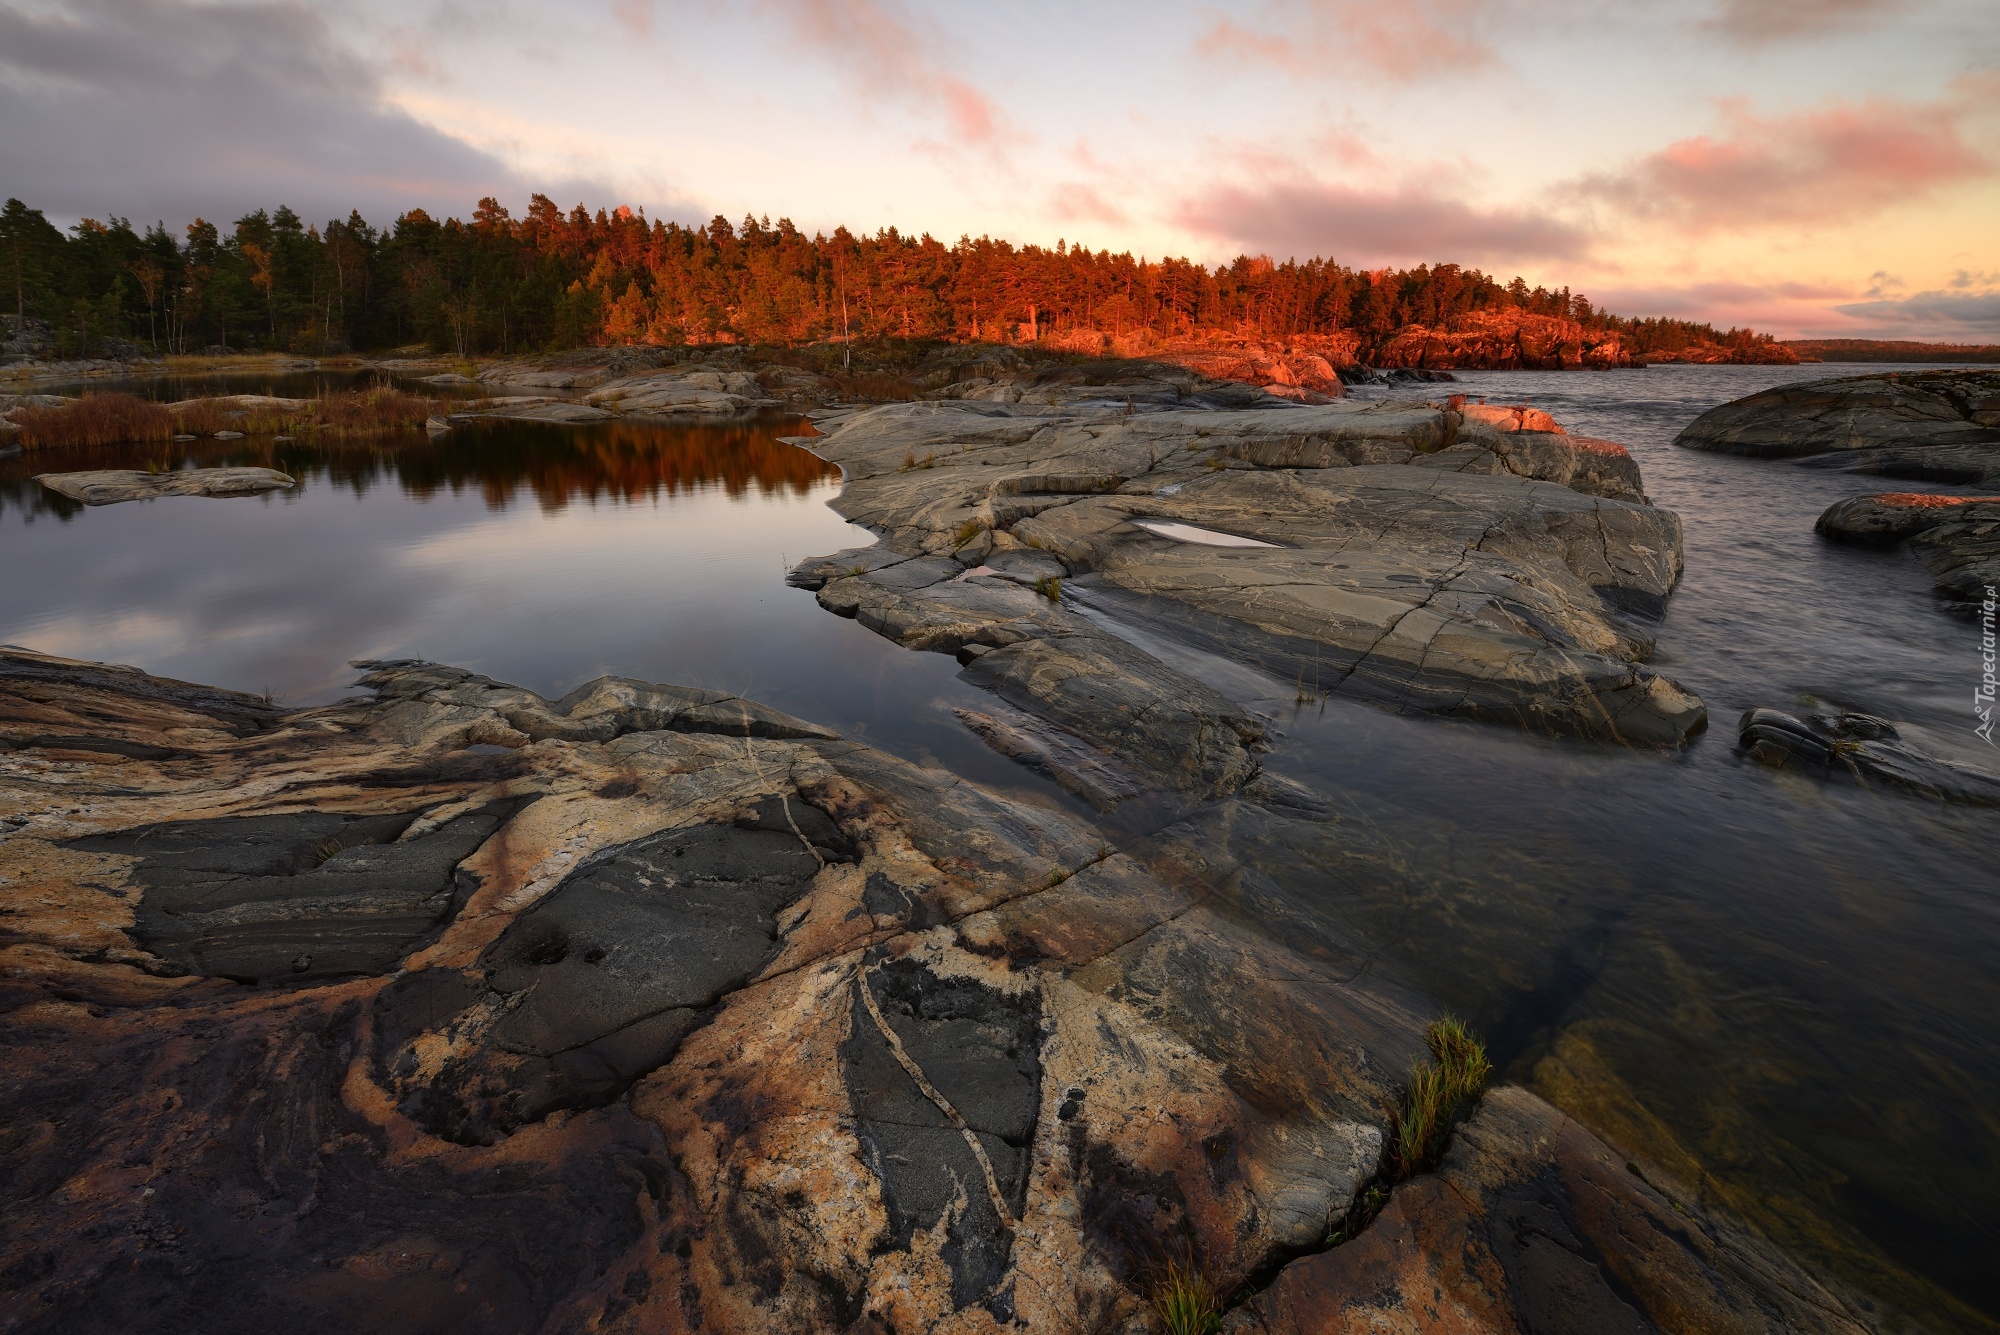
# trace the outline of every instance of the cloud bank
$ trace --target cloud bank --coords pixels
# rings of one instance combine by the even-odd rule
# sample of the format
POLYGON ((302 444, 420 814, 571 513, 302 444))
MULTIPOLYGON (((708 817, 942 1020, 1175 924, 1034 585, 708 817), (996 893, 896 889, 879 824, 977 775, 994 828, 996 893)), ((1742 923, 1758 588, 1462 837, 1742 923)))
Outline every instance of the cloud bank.
POLYGON ((2000 101, 2000 81, 1962 79, 1949 97, 1928 103, 1877 97, 1858 102, 1836 101, 1792 115, 1760 116, 1741 98, 1722 103, 1723 132, 1680 139, 1616 172, 1584 176, 1579 189, 1633 216, 1668 220, 1696 233, 1718 227, 1764 224, 1844 225, 1942 189, 1991 177, 2000 165, 1973 144, 1967 123, 2000 101))
POLYGON ((356 207, 378 224, 413 206, 464 210, 485 193, 522 200, 531 188, 502 162, 385 104, 376 72, 337 41, 324 16, 301 3, 206 4, 175 0, 68 0, 35 13, 0 5, 0 188, 59 218, 129 214, 181 223, 199 214, 222 222, 258 207, 287 203, 310 219, 343 216, 356 207))
POLYGON ((1414 187, 1373 189, 1336 183, 1303 181, 1264 187, 1228 185, 1184 202, 1176 220, 1184 227, 1246 249, 1282 257, 1328 256, 1355 265, 1445 260, 1469 263, 1505 263, 1579 258, 1589 249, 1589 236, 1579 225, 1530 209, 1482 209, 1414 187))

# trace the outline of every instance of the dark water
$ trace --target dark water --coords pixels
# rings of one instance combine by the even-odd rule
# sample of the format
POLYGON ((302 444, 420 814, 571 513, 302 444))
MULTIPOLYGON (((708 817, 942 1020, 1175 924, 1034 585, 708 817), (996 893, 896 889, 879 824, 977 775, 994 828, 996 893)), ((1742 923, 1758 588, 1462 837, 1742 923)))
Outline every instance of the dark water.
MULTIPOLYGON (((1835 498, 1881 487, 1847 474, 1677 450, 1670 439, 1702 409, 1774 383, 1869 368, 1686 368, 1587 374, 1473 373, 1457 389, 1545 407, 1571 427, 1630 445, 1655 500, 1683 515, 1689 571, 1660 628, 1658 665, 1707 700, 1714 727, 1681 755, 1634 752, 1338 702, 1300 710, 1290 684, 1190 654, 1184 664, 1274 716, 1285 736, 1269 763, 1334 797, 1336 819, 1317 825, 1237 819, 1223 834, 1262 877, 1245 905, 1303 948, 1345 952, 1473 1017, 1508 1073, 1818 1266, 1932 1328, 2000 1329, 2000 903, 1995 814, 1771 773, 1735 755, 1732 722, 1742 708, 1819 702, 1890 716, 1917 745, 1994 769, 2000 760, 1971 733, 1977 627, 1940 609, 1912 557, 1821 544, 1811 522, 1835 498)), ((835 474, 772 437, 801 432, 796 418, 721 425, 469 428, 432 442, 328 450, 206 441, 164 462, 272 464, 301 478, 298 492, 256 499, 179 499, 82 510, 31 484, 29 472, 136 464, 130 450, 0 460, 0 640, 313 703, 342 695, 354 657, 423 655, 554 694, 606 671, 744 692, 907 756, 1049 803, 1063 798, 969 738, 948 707, 981 702, 947 657, 900 650, 782 584, 786 563, 869 540, 828 510, 835 474)))
POLYGON ((777 416, 718 424, 557 426, 497 422, 463 427, 430 441, 417 432, 388 443, 325 447, 254 440, 32 452, 0 466, 0 640, 52 653, 133 664, 158 674, 271 694, 286 704, 328 703, 350 692, 352 659, 421 656, 555 695, 605 673, 702 686, 748 695, 895 752, 1045 801, 1068 801, 983 746, 954 721, 949 705, 979 705, 985 694, 956 681, 951 658, 911 653, 817 607, 811 594, 784 585, 787 563, 873 540, 829 510, 839 471, 774 437, 809 432, 802 418, 777 416), (271 466, 297 478, 297 489, 253 498, 182 498, 85 508, 32 482, 35 472, 146 466, 271 466))
POLYGON ((1775 383, 1865 372, 1867 367, 1664 367, 1602 374, 1466 373, 1458 390, 1544 407, 1572 429, 1624 442, 1639 460, 1651 498, 1683 516, 1688 570, 1658 630, 1657 666, 1703 696, 1712 729, 1678 757, 1614 751, 1342 705, 1300 712, 1282 687, 1266 699, 1293 717, 1277 766, 1342 796, 1342 821, 1318 840, 1263 838, 1263 864, 1299 898, 1381 946, 1384 964, 1481 1022, 1510 1074, 1816 1262, 1937 1328, 1994 1329, 2000 1294, 2000 814, 1772 773, 1737 756, 1732 723, 1749 706, 1833 705, 1887 716, 1918 746, 1995 772, 2000 755, 1972 733, 1979 627, 1936 602, 1914 557, 1824 543, 1811 525, 1835 499, 1899 484, 1820 469, 1677 449, 1672 437, 1703 409, 1775 383))

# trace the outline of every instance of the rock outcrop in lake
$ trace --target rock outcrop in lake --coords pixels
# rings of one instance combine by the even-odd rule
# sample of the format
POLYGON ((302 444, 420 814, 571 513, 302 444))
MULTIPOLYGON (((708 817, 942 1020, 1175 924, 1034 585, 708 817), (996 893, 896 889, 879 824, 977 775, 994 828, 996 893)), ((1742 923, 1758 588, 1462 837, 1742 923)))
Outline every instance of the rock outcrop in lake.
POLYGON ((1642 665, 1653 649, 1647 621, 1661 610, 1682 569, 1679 519, 1645 502, 1637 467, 1619 445, 1549 430, 1555 423, 1508 409, 1400 403, 1144 405, 1100 388, 1053 391, 1041 402, 892 405, 821 421, 825 435, 802 442, 847 472, 837 510, 884 535, 881 544, 806 562, 791 577, 828 607, 908 646, 959 655, 969 681, 1191 793, 1223 795, 1252 780, 1263 729, 1239 707, 1139 646, 1148 635, 1203 647, 1296 683, 1302 697, 1340 692, 1415 711, 1466 715, 1646 745, 1677 746, 1705 722, 1700 700, 1642 665))
POLYGON ((1676 442, 1687 447, 1768 458, 1807 459, 1820 465, 1890 477, 1981 486, 2000 486, 2000 370, 1956 370, 1882 374, 1778 386, 1707 411, 1681 432, 1676 442))
POLYGON ((1934 800, 1978 805, 2000 805, 2000 777, 1925 754, 1901 740, 1898 729, 1887 720, 1861 713, 1811 712, 1802 718, 1772 708, 1748 710, 1739 721, 1739 743, 1750 758, 1775 769, 1794 768, 1820 779, 1849 780, 1863 785, 1896 789, 1934 800))
POLYGON ((171 496, 231 497, 259 494, 296 487, 295 479, 281 471, 259 467, 216 467, 157 472, 133 470, 102 470, 41 474, 35 478, 41 485, 66 497, 93 506, 171 496))
POLYGON ((12 649, 0 652, 0 873, 9 911, 0 957, 1 1321, 22 1332, 289 1326, 347 1330, 858 1331, 1147 1330, 1165 1259, 1194 1263, 1250 1329, 1340 1329, 1355 1303, 1395 1329, 1520 1330, 1543 1314, 1614 1317, 1633 1328, 1861 1332, 1869 1320, 1763 1243, 1630 1170, 1584 1130, 1521 1090, 1494 1090, 1460 1133, 1439 1174, 1405 1181, 1357 1239, 1326 1253, 1326 1233, 1380 1173, 1385 1113, 1421 1045, 1422 1000, 1274 941, 1230 911, 1227 854, 1175 827, 1119 850, 1075 816, 1016 803, 733 696, 609 678, 554 701, 459 670, 412 662, 368 664, 367 695, 315 710, 12 649))
MULTIPOLYGON (((641 363, 622 366, 614 364, 574 366, 504 363, 481 372, 480 382, 518 388, 580 391, 584 404, 623 415, 732 414, 781 404, 784 400, 750 371, 698 364, 647 367, 641 363)), ((785 376, 766 372, 766 378, 782 388, 785 376)), ((793 379, 816 381, 818 377, 793 373, 793 379)))
POLYGON ((1845 499, 1828 508, 1815 523, 1818 533, 1837 540, 1887 547, 1907 542, 1934 577, 1936 592, 1942 597, 1970 605, 1982 600, 2000 583, 2000 496, 1970 497, 1909 493, 1882 493, 1845 499))

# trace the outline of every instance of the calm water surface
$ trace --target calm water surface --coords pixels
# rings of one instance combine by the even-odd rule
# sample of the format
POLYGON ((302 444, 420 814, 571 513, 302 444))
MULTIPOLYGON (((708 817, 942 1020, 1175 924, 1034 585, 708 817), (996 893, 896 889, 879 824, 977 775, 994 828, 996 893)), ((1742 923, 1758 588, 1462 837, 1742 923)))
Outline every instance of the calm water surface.
MULTIPOLYGON (((1866 371, 1857 367, 1671 368, 1588 374, 1466 373, 1458 390, 1544 407, 1572 428, 1626 442, 1640 462, 1650 495, 1686 523, 1687 575, 1658 628, 1658 665, 1709 703, 1712 730, 1680 755, 1639 753, 1337 702, 1300 710, 1292 685, 1190 654, 1181 662, 1273 715, 1285 735, 1269 763, 1333 797, 1336 818, 1320 825, 1207 815, 1249 867, 1239 908, 1290 941, 1417 986, 1479 1022, 1505 1068, 1643 1159, 1899 1312, 1937 1329, 2000 1330, 2000 879, 1993 854, 2000 815, 1767 772, 1735 754, 1733 719, 1743 708, 1821 703, 1887 715, 1919 746, 1994 769, 2000 760, 1971 734, 1977 627, 1937 605, 1914 558, 1820 543, 1811 522, 1833 500, 1881 485, 1845 474, 1674 449, 1671 437, 1703 409, 1774 383, 1866 371)), ((467 428, 433 442, 341 450, 204 441, 161 462, 273 464, 301 479, 297 492, 255 499, 177 499, 83 510, 31 484, 30 472, 136 464, 131 449, 0 462, 0 640, 313 703, 344 695, 352 657, 425 656, 556 694, 604 672, 736 690, 1041 803, 1066 799, 969 738, 948 708, 981 703, 948 657, 900 650, 782 584, 786 563, 869 540, 827 509, 838 474, 772 438, 804 432, 795 417, 716 425, 467 428)), ((310 393, 306 383, 227 387, 310 393)))

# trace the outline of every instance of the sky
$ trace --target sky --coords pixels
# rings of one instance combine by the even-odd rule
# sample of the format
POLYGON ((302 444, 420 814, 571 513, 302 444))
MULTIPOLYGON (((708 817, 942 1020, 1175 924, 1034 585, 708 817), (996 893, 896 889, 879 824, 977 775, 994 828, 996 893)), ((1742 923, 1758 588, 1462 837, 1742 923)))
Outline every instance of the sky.
POLYGON ((2000 341, 2000 5, 1994 0, 1622 0, 1066 0, 323 0, 315 4, 170 0, 0 0, 0 195, 19 196, 61 224, 110 215, 174 226, 288 204, 311 220, 360 212, 379 225, 410 208, 463 217, 488 193, 519 214, 534 191, 593 208, 625 203, 670 220, 787 216, 802 228, 974 235, 1201 259, 1328 256, 1359 267, 1451 261, 1578 292, 1618 312, 1747 324, 1785 336, 2000 341))

